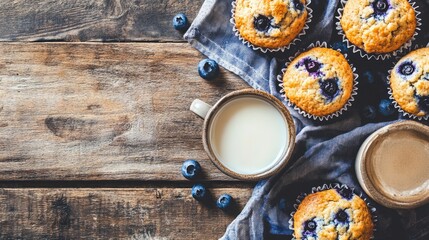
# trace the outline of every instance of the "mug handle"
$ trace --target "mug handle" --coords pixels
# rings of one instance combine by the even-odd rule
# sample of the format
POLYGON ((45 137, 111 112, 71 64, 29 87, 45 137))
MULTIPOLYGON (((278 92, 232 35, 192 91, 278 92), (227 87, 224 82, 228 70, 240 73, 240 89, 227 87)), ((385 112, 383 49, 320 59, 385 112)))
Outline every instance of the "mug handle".
POLYGON ((212 107, 212 106, 198 99, 195 99, 192 103, 190 107, 190 110, 202 118, 205 119, 206 116, 208 112, 212 107))

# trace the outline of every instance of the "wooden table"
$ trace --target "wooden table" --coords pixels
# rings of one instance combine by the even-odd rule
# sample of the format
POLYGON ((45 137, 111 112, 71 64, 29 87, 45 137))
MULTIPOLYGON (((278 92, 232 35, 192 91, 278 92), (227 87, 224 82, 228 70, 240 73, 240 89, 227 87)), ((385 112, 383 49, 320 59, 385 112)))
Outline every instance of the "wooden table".
POLYGON ((175 14, 184 11, 192 21, 204 0, 36 0, 0 1, 0 99, 0 239, 217 239, 239 211, 224 213, 213 206, 196 202, 190 195, 191 182, 183 178, 180 172, 181 163, 188 158, 197 159, 203 167, 205 183, 215 198, 226 191, 237 200, 239 210, 248 200, 254 183, 239 182, 224 175, 212 164, 204 152, 201 140, 202 120, 188 110, 190 104, 195 97, 211 103, 230 91, 247 87, 243 80, 222 69, 220 79, 210 83, 198 77, 196 65, 204 57, 182 40, 182 35, 172 28, 171 21, 175 14))

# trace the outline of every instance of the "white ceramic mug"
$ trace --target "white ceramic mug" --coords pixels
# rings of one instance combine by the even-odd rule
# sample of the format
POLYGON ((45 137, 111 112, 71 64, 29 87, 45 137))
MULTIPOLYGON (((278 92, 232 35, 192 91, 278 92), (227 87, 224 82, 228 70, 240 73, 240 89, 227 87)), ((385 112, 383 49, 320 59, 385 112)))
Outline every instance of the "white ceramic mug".
POLYGON ((295 128, 293 120, 289 112, 283 104, 276 98, 271 95, 261 91, 252 89, 245 89, 232 92, 223 97, 213 106, 197 99, 193 101, 190 110, 205 119, 203 133, 203 142, 205 150, 212 161, 222 172, 232 177, 243 180, 257 180, 271 176, 279 172, 287 163, 293 150, 295 142, 295 128))

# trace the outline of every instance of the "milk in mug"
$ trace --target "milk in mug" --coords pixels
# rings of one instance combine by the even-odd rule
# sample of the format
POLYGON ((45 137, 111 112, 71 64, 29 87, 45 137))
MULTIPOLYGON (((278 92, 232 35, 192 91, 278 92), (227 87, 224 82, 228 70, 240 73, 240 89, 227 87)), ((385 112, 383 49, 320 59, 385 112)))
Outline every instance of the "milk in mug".
POLYGON ((219 112, 214 116, 209 135, 213 150, 216 157, 224 166, 237 173, 242 174, 257 174, 265 171, 278 163, 286 151, 289 144, 289 133, 287 121, 280 111, 270 103, 258 97, 239 97, 225 104, 219 112))

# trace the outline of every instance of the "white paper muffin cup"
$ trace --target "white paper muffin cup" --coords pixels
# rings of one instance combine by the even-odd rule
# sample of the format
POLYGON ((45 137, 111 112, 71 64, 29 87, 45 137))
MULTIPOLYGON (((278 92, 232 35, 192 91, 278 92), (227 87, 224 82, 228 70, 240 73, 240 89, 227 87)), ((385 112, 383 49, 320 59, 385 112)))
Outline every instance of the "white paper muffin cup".
POLYGON ((362 193, 358 192, 353 188, 346 186, 348 185, 337 183, 333 183, 335 184, 324 184, 320 186, 314 187, 312 188, 311 193, 302 193, 296 198, 296 202, 293 206, 295 210, 291 212, 290 216, 289 225, 289 229, 292 230, 292 235, 294 240, 296 239, 296 238, 294 230, 294 220, 293 222, 294 215, 298 209, 299 206, 304 199, 304 198, 310 194, 327 190, 332 189, 340 190, 343 189, 351 189, 353 193, 363 199, 367 206, 371 214, 373 225, 373 233, 371 239, 374 239, 374 237, 376 230, 376 224, 378 220, 378 218, 376 214, 376 208, 370 204, 368 200, 367 199, 363 197, 362 193))
MULTIPOLYGON (((395 67, 400 60, 399 58, 399 60, 394 62, 393 65, 393 66, 389 71, 388 69, 387 80, 387 84, 389 99, 391 99, 393 105, 397 110, 400 113, 405 117, 411 119, 422 121, 423 120, 428 120, 429 118, 429 114, 427 114, 424 116, 417 116, 402 109, 393 96, 393 91, 391 87, 390 80, 392 69, 393 71, 395 67)), ((428 46, 429 48, 429 43, 428 46)))
MULTIPOLYGON (((283 97, 288 105, 298 112, 298 113, 307 118, 320 121, 330 120, 343 114, 352 104, 354 100, 354 96, 357 95, 358 85, 358 79, 357 81, 359 75, 356 73, 356 69, 347 57, 347 54, 343 54, 350 66, 353 72, 354 80, 352 92, 350 97, 346 104, 340 109, 335 112, 328 115, 321 116, 317 116, 309 113, 303 110, 291 102, 287 97, 283 87, 283 76, 291 62, 302 53, 303 53, 315 47, 319 47, 328 48, 328 44, 325 42, 321 42, 317 41, 316 43, 312 43, 305 49, 301 51, 297 51, 294 56, 290 57, 289 60, 282 69, 280 74, 277 76, 277 80, 279 83, 279 87, 281 88, 280 93, 283 97)), ((341 53, 340 49, 333 49, 336 50, 341 53)))
POLYGON ((236 27, 235 20, 235 18, 236 0, 232 1, 232 6, 230 23, 232 23, 233 27, 233 31, 235 35, 236 36, 241 40, 243 44, 251 48, 256 51, 260 51, 264 53, 271 52, 279 52, 277 51, 285 52, 283 51, 290 49, 291 45, 296 45, 297 42, 301 41, 301 38, 306 34, 306 30, 310 29, 309 28, 309 23, 311 22, 313 10, 309 7, 311 0, 306 0, 306 4, 305 7, 307 10, 307 18, 304 26, 300 33, 287 45, 279 48, 271 48, 261 47, 254 45, 248 41, 243 38, 236 27))
POLYGON ((391 58, 393 56, 397 56, 402 54, 407 51, 411 47, 412 43, 415 39, 421 29, 420 28, 421 24, 421 20, 418 16, 422 13, 419 11, 417 11, 418 5, 414 1, 408 0, 415 12, 416 20, 416 28, 414 33, 412 37, 398 49, 392 52, 388 53, 379 53, 381 54, 373 53, 368 53, 364 51, 364 50, 353 44, 348 40, 343 30, 340 22, 344 9, 347 0, 341 0, 341 7, 337 10, 338 15, 336 17, 337 21, 336 22, 336 29, 338 33, 342 38, 342 41, 346 44, 348 48, 352 48, 353 53, 359 53, 360 56, 369 60, 372 58, 378 60, 382 59, 383 60, 391 58))

